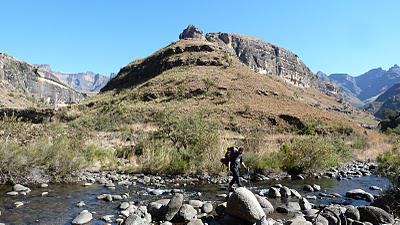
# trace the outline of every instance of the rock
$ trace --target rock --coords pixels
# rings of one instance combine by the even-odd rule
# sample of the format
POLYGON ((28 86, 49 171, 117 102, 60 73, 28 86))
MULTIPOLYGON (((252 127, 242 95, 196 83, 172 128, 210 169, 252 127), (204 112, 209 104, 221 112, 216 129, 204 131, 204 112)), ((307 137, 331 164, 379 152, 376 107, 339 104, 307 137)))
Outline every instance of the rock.
POLYGON ((278 213, 282 213, 297 212, 301 210, 300 206, 298 202, 288 202, 284 205, 280 206, 276 208, 276 210, 278 213))
POLYGON ((306 185, 303 187, 303 191, 310 192, 314 192, 314 188, 310 185, 306 185))
POLYGON ((178 213, 182 205, 183 201, 183 195, 179 193, 176 193, 165 207, 165 213, 163 217, 163 220, 167 221, 171 221, 176 214, 178 213))
POLYGON ((291 196, 291 190, 287 187, 283 186, 285 187, 280 188, 279 192, 280 192, 282 198, 289 198, 287 197, 291 196))
POLYGON ((308 221, 302 216, 296 216, 295 218, 288 220, 283 224, 285 225, 312 225, 312 223, 308 221))
POLYGON ((14 204, 16 208, 18 208, 24 205, 24 203, 22 202, 15 202, 14 204))
POLYGON ((47 188, 49 185, 45 183, 43 183, 39 186, 42 188, 47 188))
POLYGON ((357 221, 360 220, 360 214, 357 208, 351 205, 345 206, 346 209, 345 214, 346 217, 357 221))
POLYGON ((150 224, 152 220, 151 215, 147 212, 147 208, 143 206, 140 206, 134 213, 130 214, 128 218, 124 221, 123 225, 148 225, 150 224))
POLYGON ((182 33, 179 35, 179 39, 193 39, 191 38, 200 39, 205 39, 203 35, 203 32, 198 28, 192 25, 190 25, 185 29, 184 29, 182 33))
POLYGON ((101 220, 102 220, 108 223, 112 223, 112 217, 113 219, 114 215, 106 215, 102 217, 101 216, 101 220))
POLYGON ((201 221, 203 220, 197 219, 192 219, 194 220, 190 220, 188 224, 187 222, 187 225, 203 225, 205 224, 201 221))
POLYGON ((151 180, 151 178, 147 176, 144 176, 143 180, 145 183, 149 183, 151 180))
POLYGON ((203 202, 199 200, 189 200, 189 204, 195 208, 201 208, 203 206, 203 202))
POLYGON ((320 185, 314 184, 313 183, 312 187, 314 190, 315 191, 320 191, 321 189, 320 185))
POLYGON ((306 198, 301 198, 300 200, 299 198, 299 203, 301 210, 308 210, 312 209, 312 206, 311 205, 306 198))
POLYGON ((93 185, 93 183, 84 183, 83 186, 89 186, 93 185))
POLYGON ((382 188, 381 188, 377 186, 373 186, 369 187, 369 189, 374 190, 382 191, 382 188))
POLYGON ((374 196, 371 194, 361 189, 354 189, 347 192, 346 193, 346 197, 352 198, 355 199, 364 200, 369 202, 373 202, 374 200, 374 196))
POLYGON ((342 222, 345 223, 346 217, 345 219, 344 214, 346 210, 345 208, 337 206, 329 206, 325 208, 325 209, 320 215, 326 218, 329 222, 329 224, 338 224, 340 225, 342 222))
POLYGON ((18 192, 14 191, 10 191, 12 192, 7 192, 6 194, 11 196, 15 196, 18 195, 18 192))
POLYGON ((369 222, 375 225, 376 224, 393 224, 394 222, 394 218, 388 213, 382 209, 372 206, 361 206, 357 207, 358 211, 359 211, 360 217, 360 221, 365 222, 369 222))
POLYGON ((178 213, 175 215, 174 220, 177 221, 181 222, 188 221, 195 219, 195 218, 197 214, 197 210, 192 206, 188 204, 183 204, 180 209, 178 213))
POLYGON ((79 225, 86 224, 90 222, 93 218, 92 214, 87 210, 83 210, 72 222, 72 224, 79 225))
POLYGON ((84 201, 80 201, 80 202, 76 204, 76 206, 82 208, 80 207, 84 207, 86 205, 84 201))
POLYGON ((13 187, 13 191, 20 192, 24 192, 22 191, 26 192, 29 192, 30 190, 30 189, 20 184, 15 184, 13 187))
POLYGON ((121 215, 126 218, 129 217, 130 213, 130 211, 128 210, 122 210, 121 212, 120 210, 120 215, 121 215))
POLYGON ((152 202, 147 206, 147 210, 151 215, 154 221, 161 221, 163 218, 164 214, 163 209, 164 211, 163 205, 157 202, 152 202))
POLYGON ((268 192, 268 197, 273 198, 280 198, 281 196, 280 192, 278 191, 280 190, 274 187, 271 187, 268 192))
POLYGON ((120 204, 119 208, 123 210, 129 209, 127 208, 131 205, 130 204, 129 202, 124 202, 120 204))
POLYGON ((291 189, 291 195, 295 197, 301 199, 299 198, 303 198, 302 197, 298 191, 294 189, 291 189))
POLYGON ((269 214, 274 212, 274 208, 272 204, 265 198, 258 195, 255 195, 256 198, 258 202, 262 208, 265 213, 265 214, 269 214))
POLYGON ((239 218, 251 223, 254 223, 266 216, 264 212, 253 193, 244 187, 240 187, 235 190, 229 198, 227 204, 226 212, 231 215, 239 218))
POLYGON ((167 221, 160 224, 161 225, 173 225, 171 222, 167 221))
POLYGON ((310 216, 305 216, 305 219, 310 222, 314 222, 314 220, 316 225, 318 224, 321 225, 329 225, 329 221, 324 217, 320 215, 316 216, 317 215, 314 215, 310 216))
POLYGON ((45 196, 49 194, 49 192, 43 192, 42 191, 41 196, 45 196))
POLYGON ((317 196, 311 195, 313 196, 308 196, 310 195, 306 196, 307 199, 316 200, 317 198, 317 196))
POLYGON ((218 204, 216 208, 215 209, 215 210, 217 214, 217 215, 222 216, 224 215, 226 210, 227 204, 227 202, 222 203, 218 204))
POLYGON ((149 194, 153 195, 158 196, 163 194, 164 192, 165 191, 158 189, 156 189, 149 192, 151 193, 149 194))
POLYGON ((212 212, 213 210, 213 205, 210 203, 207 202, 203 204, 201 208, 201 210, 203 213, 207 213, 208 214, 212 212))
POLYGON ((239 218, 232 216, 228 214, 226 214, 219 222, 224 225, 247 225, 250 223, 245 221, 244 221, 239 218))

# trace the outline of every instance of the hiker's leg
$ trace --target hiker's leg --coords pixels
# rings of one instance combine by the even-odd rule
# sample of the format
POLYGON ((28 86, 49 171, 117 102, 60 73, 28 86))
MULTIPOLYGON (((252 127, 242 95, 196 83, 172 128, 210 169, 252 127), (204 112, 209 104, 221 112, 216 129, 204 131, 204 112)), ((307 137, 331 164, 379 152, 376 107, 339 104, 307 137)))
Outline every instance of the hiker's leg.
POLYGON ((241 187, 239 175, 239 171, 237 167, 236 169, 235 169, 232 171, 233 175, 233 179, 236 184, 240 187, 241 187))

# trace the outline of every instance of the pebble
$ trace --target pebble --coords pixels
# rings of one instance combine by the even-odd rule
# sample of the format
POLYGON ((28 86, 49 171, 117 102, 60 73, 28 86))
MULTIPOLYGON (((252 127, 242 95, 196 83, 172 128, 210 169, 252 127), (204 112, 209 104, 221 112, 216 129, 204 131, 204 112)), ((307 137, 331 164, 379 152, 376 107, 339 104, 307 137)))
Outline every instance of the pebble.
POLYGON ((45 183, 43 183, 39 186, 42 188, 47 188, 49 185, 45 183))
POLYGON ((129 202, 124 202, 120 204, 119 208, 123 210, 125 210, 130 206, 129 202))
POLYGON ((84 201, 81 201, 75 205, 80 208, 85 206, 86 205, 84 201))
POLYGON ((112 223, 112 218, 115 216, 113 215, 106 215, 100 218, 102 219, 102 220, 108 223, 112 223))
POLYGON ((48 195, 50 193, 48 192, 42 192, 41 195, 44 196, 48 195))
POLYGON ((84 183, 83 186, 89 186, 93 185, 93 183, 84 183))
POLYGON ((89 223, 93 218, 92 213, 91 213, 87 210, 83 210, 72 222, 72 224, 76 225, 80 225, 89 223))
POLYGON ((18 192, 14 191, 10 191, 12 192, 7 192, 6 194, 11 196, 15 196, 18 195, 18 192))
POLYGON ((23 206, 25 204, 22 202, 15 202, 14 204, 16 208, 23 206))

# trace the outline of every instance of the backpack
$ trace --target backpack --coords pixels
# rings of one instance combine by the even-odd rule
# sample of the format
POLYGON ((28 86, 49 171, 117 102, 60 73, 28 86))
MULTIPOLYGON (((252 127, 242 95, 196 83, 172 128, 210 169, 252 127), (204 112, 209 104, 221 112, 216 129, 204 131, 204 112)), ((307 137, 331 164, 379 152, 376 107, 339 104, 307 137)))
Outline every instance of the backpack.
POLYGON ((229 163, 231 159, 231 153, 234 151, 234 147, 229 147, 226 152, 224 158, 223 158, 219 161, 223 164, 228 167, 229 163))

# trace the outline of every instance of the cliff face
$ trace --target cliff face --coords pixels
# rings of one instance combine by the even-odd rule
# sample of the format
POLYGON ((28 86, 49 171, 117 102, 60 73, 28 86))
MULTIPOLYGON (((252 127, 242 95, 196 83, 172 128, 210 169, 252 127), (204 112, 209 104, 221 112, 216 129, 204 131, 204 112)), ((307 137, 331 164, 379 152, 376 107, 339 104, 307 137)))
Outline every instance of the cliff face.
POLYGON ((10 97, 6 102, 2 101, 1 104, 5 106, 20 106, 20 105, 13 103, 22 102, 41 102, 47 104, 67 104, 76 103, 83 99, 84 95, 63 84, 60 80, 51 73, 47 71, 41 70, 34 66, 3 53, 0 53, 0 81, 1 83, 0 88, 3 93, 8 93, 7 96, 10 97))
POLYGON ((248 66, 256 72, 263 74, 277 75, 286 81, 296 86, 303 87, 318 86, 318 79, 304 63, 300 60, 298 56, 287 50, 279 47, 267 42, 257 39, 242 35, 223 33, 209 33, 205 35, 208 41, 216 43, 238 57, 240 61, 248 66))

